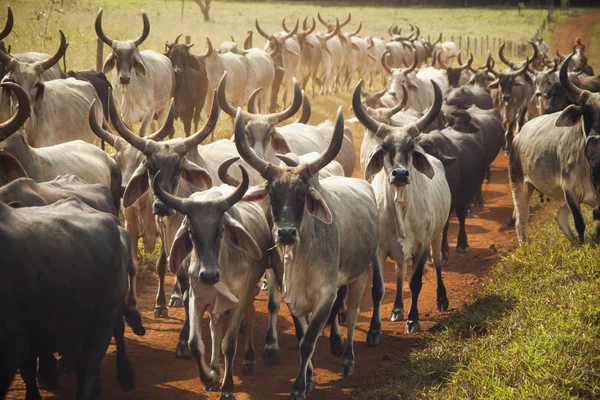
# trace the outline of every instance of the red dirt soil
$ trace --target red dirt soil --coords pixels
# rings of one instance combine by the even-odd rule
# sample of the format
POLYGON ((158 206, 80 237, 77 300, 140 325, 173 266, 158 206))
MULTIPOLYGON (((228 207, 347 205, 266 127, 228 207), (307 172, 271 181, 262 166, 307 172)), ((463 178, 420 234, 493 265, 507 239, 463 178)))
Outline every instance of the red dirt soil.
MULTIPOLYGON (((585 10, 585 14, 577 17, 571 18, 561 25, 560 29, 557 35, 557 45, 560 53, 565 56, 571 53, 573 44, 575 37, 580 37, 587 48, 587 53, 589 57, 590 43, 594 40, 591 36, 594 23, 600 22, 600 11, 585 10)), ((597 57, 597 55, 592 55, 592 57, 597 57)))

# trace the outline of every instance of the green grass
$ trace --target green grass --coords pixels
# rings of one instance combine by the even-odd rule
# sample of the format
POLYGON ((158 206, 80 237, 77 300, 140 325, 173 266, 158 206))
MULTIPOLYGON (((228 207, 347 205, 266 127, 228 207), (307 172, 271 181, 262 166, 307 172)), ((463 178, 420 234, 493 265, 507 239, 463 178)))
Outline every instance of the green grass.
POLYGON ((541 210, 531 231, 535 233, 530 243, 502 259, 494 268, 473 302, 438 325, 426 339, 424 346, 410 355, 410 362, 400 367, 393 381, 383 384, 377 391, 360 394, 362 399, 422 398, 457 399, 544 399, 599 398, 600 391, 600 248, 594 245, 574 245, 565 239, 553 219, 554 207, 549 205, 541 210))

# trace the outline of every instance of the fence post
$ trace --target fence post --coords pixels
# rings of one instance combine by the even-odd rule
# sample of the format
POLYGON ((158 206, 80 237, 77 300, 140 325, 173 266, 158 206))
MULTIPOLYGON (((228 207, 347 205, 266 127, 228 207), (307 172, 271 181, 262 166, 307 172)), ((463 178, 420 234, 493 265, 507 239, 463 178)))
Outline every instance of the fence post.
POLYGON ((471 37, 467 36, 466 54, 469 54, 470 52, 470 38, 471 37))
POLYGON ((459 49, 462 49, 462 36, 460 36, 458 37, 459 45, 459 49))
POLYGON ((474 38, 473 53, 477 54, 477 38, 474 38))
POLYGON ((185 44, 189 45, 191 42, 191 37, 190 35, 186 35, 185 38, 185 44))
MULTIPOLYGON (((486 35, 486 52, 489 51, 489 35, 486 35)), ((484 54, 485 56, 485 53, 484 54)))
POLYGON ((96 49, 96 69, 97 73, 102 71, 103 63, 103 45, 104 45, 103 41, 99 38, 97 38, 96 49))

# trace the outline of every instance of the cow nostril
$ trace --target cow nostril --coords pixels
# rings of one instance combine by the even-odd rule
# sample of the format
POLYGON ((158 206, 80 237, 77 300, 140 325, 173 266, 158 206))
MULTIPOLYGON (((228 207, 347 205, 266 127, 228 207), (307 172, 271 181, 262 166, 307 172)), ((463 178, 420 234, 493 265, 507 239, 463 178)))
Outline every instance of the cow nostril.
POLYGON ((277 232, 279 242, 289 243, 290 242, 295 242, 297 238, 297 230, 294 228, 279 228, 277 232))
POLYGON ((409 174, 408 170, 398 169, 394 169, 392 172, 392 176, 397 177, 408 177, 409 175, 409 174))
POLYGON ((219 271, 202 271, 200 274, 200 279, 202 283, 207 284, 215 284, 220 281, 220 275, 219 271))
POLYGON ((130 83, 131 78, 128 76, 121 76, 120 79, 120 83, 126 84, 130 83))
POLYGON ((158 216, 168 216, 172 214, 173 213, 171 209, 166 205, 163 203, 159 201, 155 201, 152 208, 153 214, 157 215, 158 216))
POLYGON ((541 92, 537 92, 536 95, 537 97, 541 97, 542 95, 542 93, 541 92))

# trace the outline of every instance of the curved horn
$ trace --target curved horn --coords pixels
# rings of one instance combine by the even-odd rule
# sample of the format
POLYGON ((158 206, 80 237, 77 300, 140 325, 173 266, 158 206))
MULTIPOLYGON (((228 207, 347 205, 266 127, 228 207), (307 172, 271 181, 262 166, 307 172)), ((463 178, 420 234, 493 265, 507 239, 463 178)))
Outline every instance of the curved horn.
POLYGON ((141 35, 136 39, 134 40, 134 44, 139 47, 147 38, 150 32, 150 23, 147 15, 144 10, 141 10, 141 13, 143 21, 143 31, 141 35))
POLYGON ((462 54, 462 49, 461 49, 458 51, 457 58, 459 65, 462 65, 463 64, 461 56, 462 54))
POLYGON ((351 19, 351 13, 349 13, 347 18, 344 22, 340 23, 340 28, 343 27, 349 23, 351 19))
POLYGON ((257 109, 256 98, 258 95, 263 89, 261 86, 253 91, 249 97, 247 106, 248 112, 249 113, 254 114, 258 114, 259 112, 257 109))
POLYGON ((261 176, 265 177, 268 165, 266 161, 260 158, 248 144, 245 132, 245 127, 244 114, 241 108, 238 108, 236 113, 234 134, 235 138, 235 144, 239 154, 246 162, 261 174, 261 176))
POLYGON ((147 139, 152 140, 156 142, 163 140, 167 136, 173 132, 174 132, 174 98, 172 98, 170 104, 169 109, 169 113, 162 127, 157 131, 148 136, 147 139))
POLYGON ((183 34, 181 32, 176 38, 174 42, 174 44, 178 44, 178 42, 180 38, 183 34))
POLYGON ((97 15, 95 22, 95 30, 98 37, 106 44, 112 47, 113 43, 113 40, 107 37, 104 33, 102 27, 102 18, 103 10, 104 9, 100 8, 97 15))
POLYGON ((0 124, 0 141, 5 139, 17 131, 25 122, 30 117, 31 110, 29 97, 25 90, 15 83, 9 82, 5 82, 0 85, 1 86, 13 91, 17 97, 18 105, 16 113, 8 120, 0 124))
POLYGON ((212 107, 209 118, 203 128, 184 140, 184 143, 188 151, 190 151, 195 148, 207 137, 213 132, 217 124, 218 119, 219 115, 219 105, 217 99, 217 92, 215 89, 213 92, 213 100, 212 107))
POLYGON ((405 74, 411 73, 413 71, 417 68, 419 62, 418 58, 418 54, 416 50, 414 48, 413 51, 413 55, 414 59, 413 64, 409 68, 404 71, 405 74))
POLYGON ((538 58, 539 52, 537 47, 535 43, 533 42, 527 42, 532 46, 533 50, 533 55, 531 59, 532 63, 538 58))
POLYGON ((152 183, 153 192, 160 201, 170 208, 185 214, 183 210, 184 206, 189 200, 178 197, 169 193, 162 189, 158 183, 157 177, 162 172, 159 170, 153 178, 152 183))
POLYGON ((302 92, 299 84, 295 77, 294 79, 293 77, 294 94, 292 102, 288 108, 278 113, 270 114, 269 116, 269 120, 271 124, 275 125, 284 121, 285 120, 290 118, 296 114, 302 105, 302 92))
POLYGON ((7 20, 6 21, 4 29, 0 32, 0 40, 1 40, 7 37, 11 32, 13 27, 14 21, 13 14, 10 6, 8 6, 7 20))
POLYGON ((391 74, 392 73, 391 68, 387 65, 386 60, 386 55, 391 55, 391 53, 387 50, 382 54, 381 59, 381 61, 382 65, 387 72, 391 74))
POLYGON ((393 36, 394 32, 393 33, 394 24, 390 24, 388 27, 388 34, 391 36, 393 36))
POLYGON ((344 136, 343 106, 340 106, 337 111, 333 134, 330 142, 327 148, 319 157, 308 164, 309 171, 314 176, 323 168, 333 160, 334 160, 342 147, 344 136))
POLYGON ((375 133, 379 130, 380 123, 371 117, 366 111, 361 101, 361 93, 363 81, 361 78, 357 84, 353 93, 352 100, 352 108, 354 113, 356 117, 363 126, 368 130, 375 133))
POLYGON ((572 83, 568 77, 568 66, 571 60, 575 53, 572 53, 566 58, 560 68, 559 77, 561 85, 563 86, 572 97, 580 97, 583 92, 583 90, 579 88, 572 83))
POLYGON ((143 138, 137 135, 126 127, 122 120, 120 116, 113 97, 112 93, 112 89, 109 89, 109 97, 108 102, 110 119, 115 129, 120 136, 135 148, 144 153, 146 146, 146 140, 143 138))
POLYGON ((328 22, 323 19, 320 15, 320 12, 318 12, 318 19, 324 26, 328 27, 328 22))
POLYGON ((297 18, 296 24, 293 30, 289 32, 281 38, 282 43, 289 39, 297 33, 299 26, 299 21, 297 18))
POLYGON ((528 57, 524 66, 518 70, 514 71, 511 71, 505 74, 508 76, 512 76, 515 77, 520 75, 527 71, 528 68, 531 61, 528 57))
POLYGON ((441 51, 438 51, 437 54, 437 63, 439 63, 444 69, 448 69, 449 67, 442 61, 441 56, 441 51))
POLYGON ((290 31, 287 27, 285 22, 286 18, 284 17, 282 21, 282 26, 283 30, 287 33, 291 32, 290 31))
POLYGON ((305 35, 309 35, 314 32, 314 31, 316 28, 316 22, 313 16, 312 18, 312 27, 309 29, 307 30, 304 26, 304 33, 305 35))
POLYGON ((300 117, 296 122, 297 123, 308 124, 309 121, 311 116, 311 112, 312 112, 310 103, 308 97, 307 93, 303 90, 302 91, 302 99, 303 97, 302 106, 302 113, 300 117))
POLYGON ((500 45, 499 50, 499 57, 503 63, 504 62, 507 65, 511 67, 513 66, 513 62, 505 58, 504 54, 504 50, 506 43, 507 42, 504 42, 500 45))
POLYGON ((374 42, 372 38, 371 37, 367 37, 367 50, 371 49, 374 45, 374 42))
POLYGON ((253 31, 249 29, 247 37, 244 42, 244 49, 248 50, 249 49, 253 46, 252 45, 253 31))
POLYGON ((249 186, 249 178, 248 174, 246 170, 243 166, 239 165, 242 175, 242 180, 235 190, 235 191, 228 195, 218 199, 217 201, 222 204, 224 210, 228 210, 234 205, 241 200, 247 191, 249 186))
POLYGON ((283 162, 289 167, 296 167, 300 165, 296 160, 286 155, 280 154, 276 154, 277 159, 278 158, 283 162))
POLYGON ((560 60, 564 60, 565 57, 560 54, 557 48, 556 53, 557 56, 560 60))
POLYGON ((551 73, 555 73, 558 69, 558 62, 555 60, 553 60, 553 65, 552 69, 547 72, 551 73))
POLYGON ((396 105, 392 108, 388 110, 387 115, 388 113, 388 118, 390 118, 394 115, 399 112, 406 106, 408 99, 408 92, 406 87, 403 83, 402 85, 402 89, 403 93, 402 101, 396 105))
POLYGON ((99 124, 96 118, 94 108, 96 100, 95 98, 90 105, 89 109, 88 118, 89 124, 92 130, 100 139, 114 147, 115 148, 116 136, 109 132, 103 129, 99 124))
POLYGON ((328 41, 339 33, 340 27, 339 21, 336 17, 336 26, 334 30, 324 35, 323 38, 324 41, 328 41))
POLYGON ((354 32, 350 33, 350 36, 354 36, 358 34, 361 31, 362 27, 362 22, 361 20, 358 27, 354 32))
POLYGON ((228 103, 226 96, 226 89, 227 71, 225 71, 222 77, 218 87, 218 103, 222 110, 226 113, 232 117, 236 117, 236 112, 235 108, 228 103))
POLYGON ((204 60, 212 54, 214 50, 213 47, 213 46, 209 38, 207 37, 206 36, 207 48, 206 53, 197 57, 201 60, 204 60))
POLYGON ((44 71, 48 70, 50 68, 59 62, 64 55, 67 48, 67 44, 65 36, 63 32, 59 29, 60 36, 61 36, 59 49, 54 55, 40 64, 44 71))
POLYGON ((496 77, 500 76, 498 75, 500 74, 496 71, 495 71, 492 63, 494 62, 492 56, 491 58, 491 54, 488 54, 488 58, 487 58, 485 67, 486 67, 488 71, 494 75, 496 77))
POLYGON ((434 102, 426 114, 419 119, 415 122, 418 132, 422 132, 426 128, 436 119, 441 109, 443 97, 441 91, 438 85, 432 80, 431 81, 434 91, 434 102))
POLYGON ((473 61, 473 55, 474 54, 470 53, 470 57, 466 64, 463 64, 461 60, 460 59, 460 50, 459 53, 459 64, 462 64, 458 67, 462 70, 471 69, 471 68, 473 61))
POLYGON ((226 160, 222 162, 218 168, 218 176, 221 181, 226 184, 232 186, 239 186, 241 182, 233 177, 228 173, 228 169, 229 169, 231 165, 238 161, 241 157, 237 156, 226 160))
POLYGON ((432 45, 434 48, 435 46, 436 45, 441 42, 442 38, 442 34, 441 31, 438 38, 432 45))
POLYGON ((271 35, 269 35, 261 29, 260 24, 259 26, 258 20, 259 19, 255 18, 255 25, 257 30, 261 36, 268 40, 270 36, 271 35))

